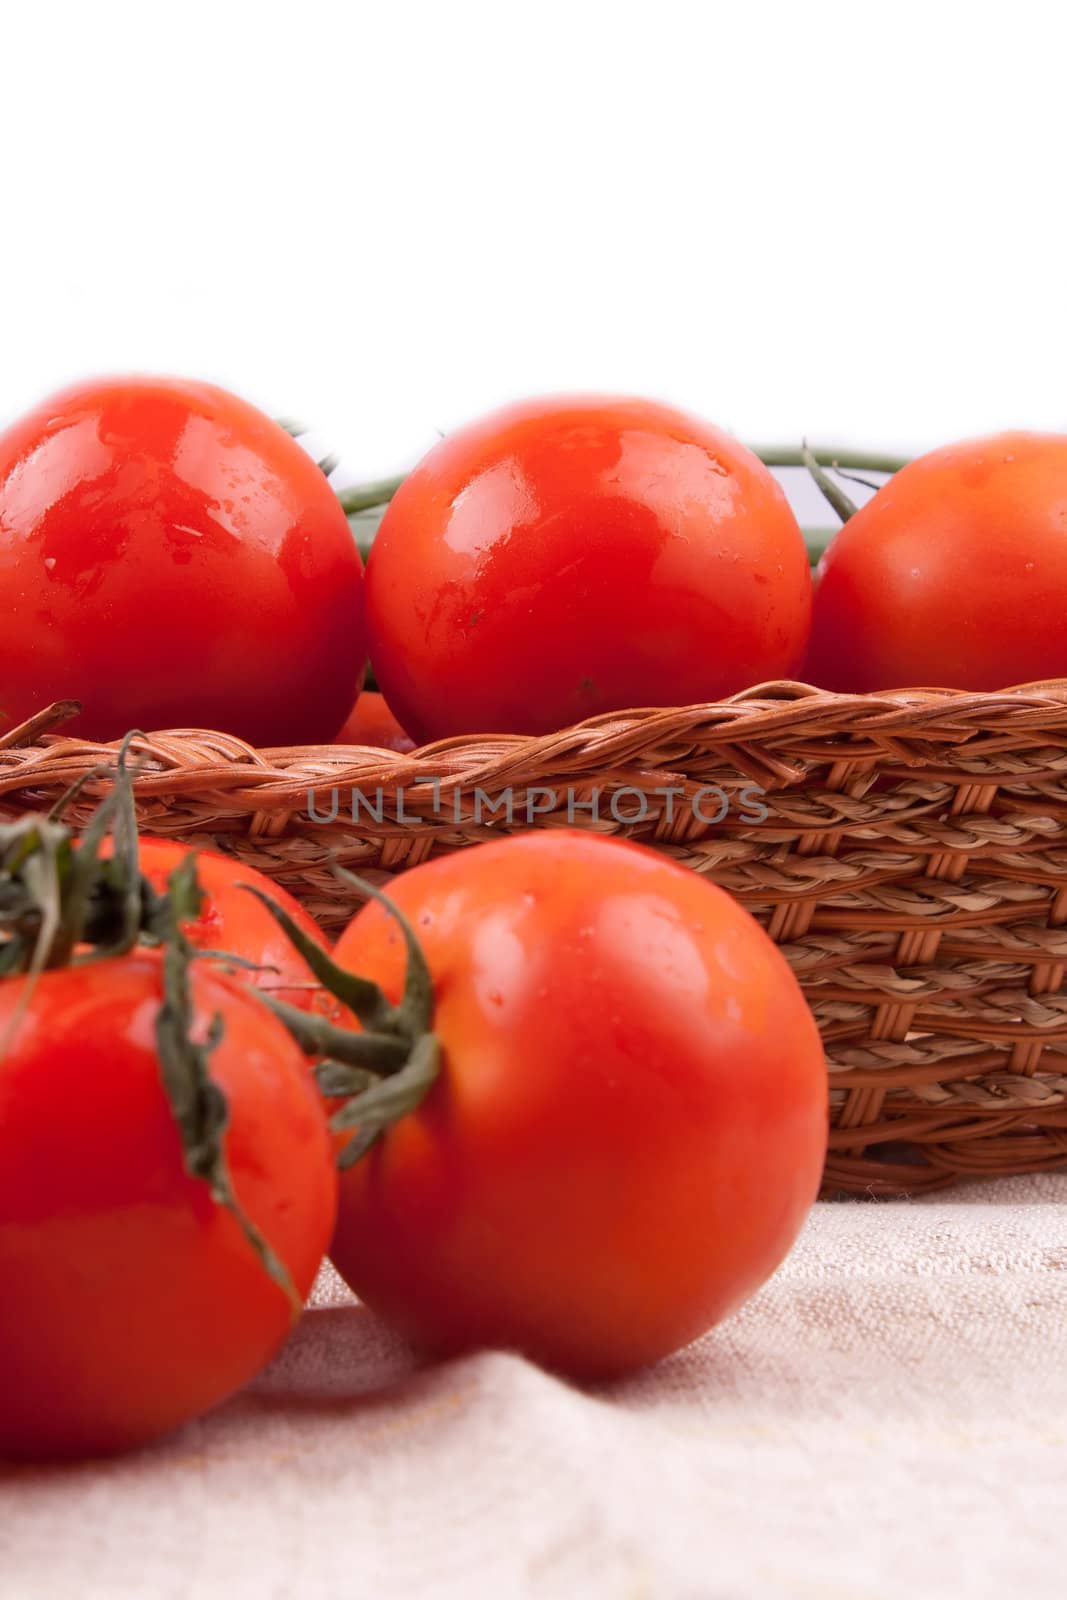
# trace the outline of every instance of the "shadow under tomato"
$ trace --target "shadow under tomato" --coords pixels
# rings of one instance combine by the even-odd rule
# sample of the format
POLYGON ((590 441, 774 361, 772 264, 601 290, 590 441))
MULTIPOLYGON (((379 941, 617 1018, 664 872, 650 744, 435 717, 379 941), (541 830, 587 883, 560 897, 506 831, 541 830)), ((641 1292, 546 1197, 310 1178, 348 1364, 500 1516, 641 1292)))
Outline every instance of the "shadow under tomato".
POLYGON ((257 1403, 300 1404, 307 1401, 335 1402, 363 1397, 387 1389, 426 1366, 428 1361, 365 1306, 353 1304, 309 1309, 271 1365, 230 1404, 251 1398, 257 1403))

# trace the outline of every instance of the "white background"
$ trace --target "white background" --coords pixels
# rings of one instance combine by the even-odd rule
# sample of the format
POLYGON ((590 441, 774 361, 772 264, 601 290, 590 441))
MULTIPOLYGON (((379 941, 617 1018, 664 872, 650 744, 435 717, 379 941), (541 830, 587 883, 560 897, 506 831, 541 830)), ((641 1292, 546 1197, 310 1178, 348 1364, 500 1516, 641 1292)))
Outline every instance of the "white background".
POLYGON ((275 412, 304 417, 344 460, 343 482, 408 466, 437 435, 508 397, 578 388, 650 393, 696 410, 754 442, 858 443, 909 450, 1009 424, 1067 429, 1065 67, 1056 7, 1036 4, 635 4, 299 4, 7 4, 0 0, 2 194, 0 416, 6 419, 59 384, 90 372, 137 369, 213 377, 275 412))

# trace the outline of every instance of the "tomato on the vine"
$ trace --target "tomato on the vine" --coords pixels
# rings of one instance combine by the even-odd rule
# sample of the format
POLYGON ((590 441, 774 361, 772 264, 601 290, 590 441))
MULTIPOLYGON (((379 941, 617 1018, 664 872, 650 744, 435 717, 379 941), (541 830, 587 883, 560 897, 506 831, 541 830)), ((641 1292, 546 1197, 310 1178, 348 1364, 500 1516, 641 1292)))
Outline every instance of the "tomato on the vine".
POLYGON ((351 709, 361 683, 366 657, 362 564, 344 514, 325 476, 296 440, 257 408, 213 385, 178 379, 127 377, 81 383, 46 400, 0 435, 0 714, 9 728, 55 700, 76 699, 85 709, 68 730, 100 741, 120 738, 130 729, 216 728, 262 746, 330 741, 351 709))
POLYGON ((301 1053, 282 1025, 248 989, 196 962, 191 971, 191 1035, 204 1042, 213 1018, 222 1019, 222 1039, 208 1054, 210 1079, 226 1099, 224 1127, 205 1087, 187 1084, 188 1141, 165 1089, 157 1030, 164 997, 164 960, 153 950, 45 972, 37 979, 25 1012, 27 977, 0 982, 0 1036, 8 1041, 0 1066, 0 1337, 0 1457, 46 1458, 94 1455, 137 1446, 218 1404, 252 1378, 282 1344, 326 1250, 335 1216, 337 1177, 322 1105, 301 1053), (212 1183, 189 1169, 219 1137, 236 1203, 289 1279, 289 1292, 267 1267, 233 1210, 219 1200, 212 1183))
POLYGON ((404 727, 420 742, 461 733, 548 733, 603 711, 710 701, 757 683, 792 675, 803 657, 810 619, 810 571, 804 540, 782 489, 755 455, 723 431, 661 404, 631 399, 564 398, 516 404, 459 430, 436 445, 395 492, 366 563, 371 658, 382 691, 404 727))
MULTIPOLYGON (((766 1280, 790 1247, 818 1190, 827 1141, 827 1080, 819 1034, 798 984, 772 941, 734 900, 696 874, 641 847, 588 834, 529 832, 436 859, 395 879, 388 896, 406 917, 425 958, 435 997, 430 1036, 405 1008, 413 1046, 405 1074, 439 1060, 437 1075, 415 1109, 396 1115, 411 1086, 395 1071, 374 1094, 378 1111, 392 1094, 391 1123, 341 1177, 338 1225, 330 1257, 358 1295, 431 1352, 448 1354, 479 1347, 514 1348, 552 1368, 589 1379, 620 1373, 675 1351, 726 1315, 766 1280)), ((405 986, 406 941, 391 913, 376 901, 360 911, 334 948, 339 967, 375 981, 394 1004, 405 986)), ((396 1046, 396 1018, 380 1037, 396 1046)))
POLYGON ((1028 682, 1067 676, 1067 435, 1011 432, 937 448, 903 467, 842 526, 823 555, 818 570, 810 651, 803 676, 821 688, 858 693, 922 687, 993 691, 1028 682))

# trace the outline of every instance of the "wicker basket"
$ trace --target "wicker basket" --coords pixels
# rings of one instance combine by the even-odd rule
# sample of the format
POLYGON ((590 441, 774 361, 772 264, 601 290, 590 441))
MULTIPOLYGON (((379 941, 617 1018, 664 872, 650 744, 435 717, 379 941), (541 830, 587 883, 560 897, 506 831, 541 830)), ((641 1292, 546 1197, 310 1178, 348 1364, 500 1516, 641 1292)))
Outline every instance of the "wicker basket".
MULTIPOLYGON (((870 696, 834 695, 789 682, 764 685, 719 704, 604 715, 551 736, 450 739, 409 755, 334 745, 257 751, 226 735, 183 729, 138 741, 138 809, 145 832, 217 845, 296 893, 325 928, 336 928, 352 914, 353 898, 330 871, 331 856, 378 882, 429 857, 527 826, 580 826, 636 837, 707 875, 743 903, 779 942, 804 988, 825 1040, 833 1112, 824 1192, 887 1195, 944 1187, 961 1178, 1027 1172, 1067 1163, 1067 847, 1067 681, 990 694, 926 690, 870 696)), ((114 749, 53 733, 72 709, 61 705, 0 739, 0 808, 10 814, 48 807, 76 780, 93 773, 71 805, 70 820, 80 826, 107 785, 114 749)))

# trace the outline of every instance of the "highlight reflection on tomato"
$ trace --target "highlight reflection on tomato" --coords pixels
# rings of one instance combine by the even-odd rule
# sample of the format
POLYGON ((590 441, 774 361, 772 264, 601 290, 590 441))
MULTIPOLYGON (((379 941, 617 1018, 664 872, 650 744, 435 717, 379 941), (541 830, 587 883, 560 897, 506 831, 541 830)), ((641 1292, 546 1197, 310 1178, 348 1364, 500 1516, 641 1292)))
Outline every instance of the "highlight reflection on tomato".
POLYGON ((189 726, 219 729, 260 745, 328 741, 348 715, 361 683, 366 653, 361 561, 334 492, 314 461, 278 424, 246 402, 210 384, 166 378, 112 378, 80 384, 51 397, 0 435, 0 715, 6 728, 59 699, 80 699, 85 711, 67 730, 108 741, 137 726, 147 732, 189 726))

